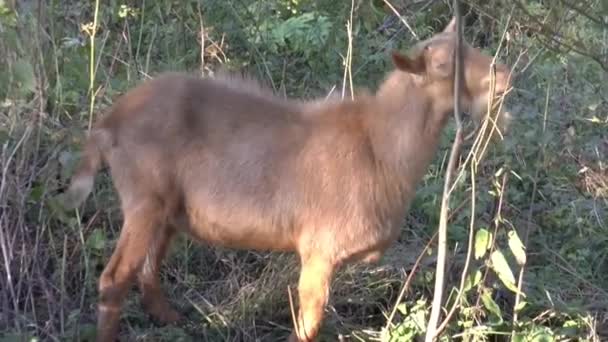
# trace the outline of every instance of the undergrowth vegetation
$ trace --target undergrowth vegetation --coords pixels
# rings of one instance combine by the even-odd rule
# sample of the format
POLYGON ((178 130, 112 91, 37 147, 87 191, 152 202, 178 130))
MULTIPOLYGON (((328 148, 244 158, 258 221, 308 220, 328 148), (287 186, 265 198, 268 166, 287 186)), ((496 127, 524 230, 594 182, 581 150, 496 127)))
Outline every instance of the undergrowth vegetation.
MULTIPOLYGON (((121 223, 116 194, 106 172, 98 175, 94 194, 79 212, 62 212, 52 200, 71 176, 86 130, 120 94, 147 78, 171 69, 211 76, 222 68, 250 73, 282 95, 306 98, 326 96, 331 92, 347 95, 351 86, 374 89, 389 68, 389 50, 405 50, 443 27, 451 16, 449 1, 385 1, 381 0, 331 1, 326 0, 92 1, 0 1, 0 341, 47 340, 90 340, 94 338, 98 277, 112 251, 121 223)), ((488 148, 482 159, 467 159, 473 139, 466 141, 451 202, 449 230, 449 261, 444 315, 454 309, 441 340, 592 341, 608 340, 608 4, 604 1, 466 1, 465 39, 514 66, 515 86, 508 100, 514 119, 504 141, 488 148)), ((176 326, 158 326, 142 313, 136 295, 125 306, 121 336, 126 340, 276 341, 286 338, 292 326, 287 287, 296 285, 298 262, 291 254, 240 251, 199 245, 181 237, 174 245, 162 271, 164 288, 188 321, 176 326)), ((424 335, 434 284, 435 240, 444 170, 454 131, 453 125, 443 134, 440 152, 421 185, 399 239, 377 266, 349 266, 336 275, 321 339, 335 342, 339 335, 350 341, 411 341, 424 335)))

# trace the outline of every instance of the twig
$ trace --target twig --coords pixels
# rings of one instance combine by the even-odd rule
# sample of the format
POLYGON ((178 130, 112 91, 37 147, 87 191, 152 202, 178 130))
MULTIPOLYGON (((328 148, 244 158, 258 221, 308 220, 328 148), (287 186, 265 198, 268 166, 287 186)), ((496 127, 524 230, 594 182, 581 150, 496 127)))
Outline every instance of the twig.
POLYGON ((431 238, 430 238, 425 247, 419 255, 416 260, 406 279, 406 280, 396 300, 393 308, 385 326, 384 331, 387 332, 389 331, 389 328, 392 323, 394 316, 396 313, 398 305, 401 301, 406 292, 409 287, 415 273, 424 255, 430 246, 437 236, 437 231, 431 238))
MULTIPOLYGON (((3 225, 0 230, 0 252, 2 252, 3 261, 3 265, 6 270, 6 281, 12 301, 13 308, 17 313, 19 310, 19 302, 18 304, 19 295, 14 286, 15 282, 12 276, 10 266, 10 262, 15 254, 12 250, 13 246, 11 246, 9 232, 3 225)), ((8 152, 8 144, 4 144, 0 155, 3 166, 3 171, 0 177, 0 198, 4 197, 5 191, 7 191, 8 182, 7 179, 8 171, 13 159, 19 150, 31 133, 33 127, 28 126, 22 136, 16 144, 12 151, 8 152)), ((15 326, 20 333, 22 327, 18 319, 15 316, 15 326)), ((4 217, 2 212, 0 212, 0 223, 4 217)))
POLYGON ((91 47, 90 46, 89 73, 90 80, 89 89, 90 96, 89 117, 88 130, 90 131, 92 126, 94 106, 95 102, 96 92, 94 91, 95 75, 95 39, 97 28, 97 24, 99 8, 99 0, 95 0, 95 4, 93 24, 93 27, 89 35, 91 47))
MULTIPOLYGON (((493 123, 489 133, 488 132, 488 125, 490 120, 495 120, 490 118, 490 112, 495 109, 496 111, 500 113, 506 96, 511 92, 512 88, 510 88, 500 95, 498 99, 495 101, 493 95, 495 91, 495 77, 493 73, 494 69, 493 67, 490 76, 491 76, 490 93, 489 94, 487 112, 482 125, 477 130, 477 135, 473 143, 470 151, 462 164, 463 168, 463 172, 459 173, 453 183, 456 184, 464 175, 464 168, 471 162, 475 163, 475 167, 477 167, 483 158, 485 151, 485 146, 483 151, 480 152, 482 144, 487 146, 486 141, 497 131, 498 127, 493 123)), ((521 59, 522 54, 521 53, 513 65, 509 77, 511 77, 512 72, 521 59)), ((452 188, 450 192, 454 189, 452 188)))
POLYGON ((557 252, 550 248, 550 247, 543 243, 543 248, 550 253, 565 265, 556 264, 557 266, 574 277, 579 281, 583 283, 591 288, 597 292, 602 294, 603 296, 608 297, 608 291, 594 284, 588 279, 583 275, 577 272, 576 268, 569 263, 564 257, 557 252))
POLYGON ((153 34, 152 34, 150 43, 147 50, 144 71, 145 75, 149 74, 149 69, 151 54, 153 45, 154 47, 154 41, 156 37, 158 30, 158 25, 154 25, 154 29, 153 34))
MULTIPOLYGON (((524 246, 527 246, 532 223, 532 214, 536 197, 538 176, 539 176, 540 167, 536 167, 535 174, 533 181, 533 186, 529 209, 525 233, 523 242, 524 246)), ((518 277, 517 290, 514 306, 513 317, 513 325, 512 338, 514 338, 516 332, 515 327, 518 320, 518 313, 516 309, 519 305, 521 298, 521 292, 523 281, 523 277, 525 269, 525 264, 521 266, 518 277)), ((546 128, 550 90, 550 82, 546 92, 543 125, 543 136, 546 132, 546 128)), ((544 142, 541 146, 541 158, 544 159, 545 155, 546 144, 544 142)))
MULTIPOLYGON (((257 56, 261 59, 263 68, 267 76, 273 91, 278 91, 269 68, 268 65, 269 64, 264 55, 258 48, 256 44, 249 43, 250 48, 252 49, 257 56)), ((236 9, 232 1, 227 1, 224 3, 228 4, 239 24, 246 28, 246 24, 245 22, 236 9)), ((252 21, 256 21, 250 10, 246 5, 241 2, 238 2, 243 10, 252 21)), ((260 39, 264 40, 264 35, 262 35, 257 25, 252 26, 258 35, 259 35, 260 39)))
POLYGON ((463 78, 462 43, 462 28, 460 6, 460 1, 454 0, 454 13, 456 20, 456 41, 454 59, 455 76, 454 79, 454 115, 457 129, 455 139, 453 143, 445 176, 440 215, 440 219, 438 233, 438 250, 434 294, 431 313, 426 331, 425 342, 431 342, 434 340, 442 304, 442 300, 445 275, 445 268, 447 249, 447 215, 449 202, 451 181, 462 142, 462 120, 460 114, 461 105, 460 96, 461 83, 463 78))
MULTIPOLYGON (((510 88, 501 94, 498 103, 495 103, 494 99, 495 95, 495 67, 497 58, 508 31, 508 28, 511 21, 514 7, 513 6, 506 23, 505 27, 496 52, 493 57, 491 65, 492 65, 490 95, 489 93, 490 98, 488 104, 486 115, 487 117, 484 124, 493 123, 485 141, 481 140, 479 146, 474 150, 473 154, 476 160, 477 165, 483 157, 488 146, 495 132, 497 132, 502 138, 502 134, 497 126, 496 121, 498 117, 492 119, 492 110, 497 105, 496 111, 500 116, 504 102, 505 96, 510 92, 510 88), (481 146, 481 152, 479 149, 481 146)), ((512 76, 512 72, 509 72, 508 77, 508 81, 510 81, 512 76)), ((520 54, 514 66, 511 68, 514 68, 521 56, 520 54)), ((479 136, 484 138, 486 130, 479 136)))
POLYGON ((549 49, 555 51, 554 47, 550 46, 549 42, 541 40, 543 36, 551 42, 589 58, 595 62, 604 70, 608 70, 608 65, 603 61, 601 56, 596 55, 581 41, 570 40, 568 43, 562 38, 558 31, 553 30, 549 25, 542 22, 534 15, 529 12, 524 4, 523 4, 518 0, 513 2, 530 20, 536 27, 528 24, 524 25, 540 34, 536 36, 541 43, 542 43, 549 49))
POLYGON ((204 76, 205 56, 205 31, 203 19, 199 3, 198 9, 198 13, 200 25, 200 37, 201 41, 200 46, 201 44, 200 51, 200 66, 201 76, 204 76))
POLYGON ((137 68, 139 69, 141 68, 141 64, 139 61, 139 57, 143 34, 145 23, 144 19, 148 19, 145 15, 146 4, 146 0, 142 0, 141 9, 139 14, 140 20, 138 39, 136 47, 135 56, 135 60, 137 68))
MULTIPOLYGON (((471 161, 469 165, 470 169, 472 190, 471 197, 471 215, 467 254, 462 273, 461 280, 455 301, 443 321, 437 329, 435 337, 441 333, 446 328, 459 305, 460 300, 463 294, 466 278, 470 264, 472 255, 474 239, 474 224, 476 191, 475 190, 475 176, 478 165, 482 158, 484 150, 479 153, 480 147, 483 143, 483 138, 487 133, 486 143, 486 147, 493 134, 495 129, 500 132, 494 121, 489 133, 487 134, 488 127, 487 127, 493 107, 493 96, 495 84, 495 80, 494 71, 491 74, 491 88, 489 101, 486 116, 484 123, 480 128, 477 133, 478 134, 472 149, 464 164, 465 166, 471 161)), ((512 17, 512 10, 509 16, 497 51, 493 58, 492 63, 494 65, 503 42, 506 32, 506 28, 508 27, 512 17)), ((501 96, 500 105, 503 103, 506 93, 501 96)), ((459 179, 464 172, 461 172, 458 176, 459 179)), ((501 107, 497 110, 500 114, 501 107)))
POLYGON ((419 38, 417 34, 415 33, 411 27, 407 22, 399 13, 391 3, 387 0, 383 0, 385 3, 394 13, 401 21, 415 38, 418 40, 419 40, 419 38))
POLYGON ((461 277, 461 281, 457 295, 453 305, 443 321, 436 330, 435 337, 436 337, 446 328, 459 305, 459 303, 464 291, 464 287, 466 282, 468 270, 470 265, 473 250, 474 242, 475 228, 474 230, 475 216, 476 190, 475 187, 475 176, 476 168, 474 163, 470 163, 471 181, 471 214, 468 243, 467 253, 461 277))
POLYGON ((293 303, 293 299, 291 289, 291 288, 288 284, 287 288, 288 292, 288 296, 292 318, 294 325, 294 330, 297 337, 301 336, 300 335, 299 332, 298 323, 293 303))
MULTIPOLYGON (((497 232, 500 227, 500 223, 502 222, 502 210, 504 202, 504 195, 508 177, 509 172, 503 172, 500 185, 497 189, 498 191, 498 198, 495 204, 494 213, 492 221, 493 223, 494 229, 492 233, 492 238, 490 242, 489 254, 493 253, 496 247, 497 232)), ((489 273, 490 269, 489 267, 485 268, 485 269, 481 279, 481 283, 485 283, 489 273)), ((480 306, 479 302, 481 299, 481 294, 482 288, 478 287, 476 303, 475 306, 480 306)))
POLYGON ((582 8, 586 6, 589 8, 591 8, 588 0, 587 2, 580 4, 583 6, 576 6, 572 3, 565 0, 560 0, 560 2, 564 4, 569 8, 588 19, 596 24, 605 27, 603 28, 608 28, 608 24, 604 23, 601 18, 596 17, 589 13, 583 10, 582 8))
POLYGON ((348 45, 347 50, 347 54, 345 60, 345 64, 343 80, 342 93, 342 99, 345 95, 346 83, 347 76, 348 77, 351 96, 351 99, 354 99, 354 94, 352 78, 352 45, 353 41, 352 32, 353 14, 354 10, 354 0, 351 0, 351 5, 350 18, 346 25, 347 29, 348 45))

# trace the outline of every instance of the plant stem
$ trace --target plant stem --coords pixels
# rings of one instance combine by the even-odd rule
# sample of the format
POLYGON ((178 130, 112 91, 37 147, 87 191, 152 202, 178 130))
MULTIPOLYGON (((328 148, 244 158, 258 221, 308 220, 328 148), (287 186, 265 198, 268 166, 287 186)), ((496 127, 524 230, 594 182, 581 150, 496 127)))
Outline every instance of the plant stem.
POLYGON ((454 59, 455 74, 454 81, 454 115, 457 129, 455 139, 453 143, 445 176, 440 215, 440 219, 438 231, 438 249, 434 292, 431 313, 426 331, 425 342, 432 342, 435 338, 437 326, 442 305, 442 299, 445 276, 445 267, 447 251, 447 217, 450 193, 450 186, 455 167, 462 141, 462 121, 460 115, 460 94, 461 84, 463 77, 462 44, 462 28, 460 8, 460 1, 454 0, 454 11, 456 19, 456 41, 454 59))
POLYGON ((89 70, 89 75, 90 79, 89 90, 90 98, 89 115, 88 130, 90 131, 92 126, 94 105, 95 101, 96 92, 94 91, 95 73, 95 40, 99 7, 99 0, 96 0, 95 3, 93 26, 92 30, 89 36, 90 38, 90 47, 89 70))

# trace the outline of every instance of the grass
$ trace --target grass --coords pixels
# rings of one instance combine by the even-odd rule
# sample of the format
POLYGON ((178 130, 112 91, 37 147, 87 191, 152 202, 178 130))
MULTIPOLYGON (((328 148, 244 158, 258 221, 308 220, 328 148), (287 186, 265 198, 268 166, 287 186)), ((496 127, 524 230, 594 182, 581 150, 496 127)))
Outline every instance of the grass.
MULTIPOLYGON (((51 199, 70 176, 87 128, 119 95, 143 79, 165 70, 195 70, 209 75, 220 67, 246 69, 273 86, 279 93, 304 97, 322 95, 347 83, 372 88, 386 72, 389 48, 407 48, 414 40, 390 7, 383 12, 383 1, 354 3, 352 20, 350 2, 338 7, 327 1, 277 2, 211 1, 200 7, 197 2, 142 1, 130 8, 114 3, 74 1, 52 1, 38 9, 23 1, 16 12, 0 1, 0 64, 8 66, 0 71, 0 341, 23 340, 27 336, 45 340, 87 340, 94 336, 97 279, 112 250, 122 221, 111 183, 106 173, 98 175, 95 192, 79 213, 57 211, 51 199), (276 13, 271 21, 265 11, 276 13)), ((508 101, 516 118, 502 146, 491 147, 474 175, 461 163, 459 182, 453 196, 448 238, 450 247, 444 308, 459 307, 446 330, 444 339, 493 340, 574 340, 597 341, 608 339, 608 221, 608 172, 606 168, 608 112, 608 76, 597 63, 579 54, 552 51, 527 34, 516 11, 506 44, 499 57, 511 63, 522 55, 516 87, 508 101), (467 243, 472 216, 476 243, 483 230, 493 235, 483 256, 472 260, 469 274, 481 274, 455 304, 467 250, 467 243), (503 282, 490 254, 499 250, 525 296, 518 300, 526 305, 515 314, 516 298, 503 282), (509 245, 512 230, 524 241, 527 261, 522 272, 509 245)), ((292 326, 286 287, 295 285, 299 265, 292 255, 203 247, 182 238, 175 243, 162 271, 163 285, 175 305, 189 320, 178 326, 157 326, 140 310, 138 295, 131 295, 124 309, 121 335, 127 340, 168 340, 275 341, 287 336, 292 326)), ((348 266, 336 276, 322 334, 324 340, 333 341, 340 334, 353 341, 379 341, 387 324, 395 341, 408 341, 423 335, 433 291, 435 244, 423 253, 437 226, 443 173, 454 130, 450 127, 443 138, 442 149, 424 179, 400 237, 378 266, 348 266), (397 301, 407 276, 411 277, 403 299, 397 301), (421 254, 419 266, 411 272, 421 254)), ((446 23, 449 9, 440 1, 419 12, 393 4, 418 36, 425 37, 446 23)), ((506 23, 493 19, 489 30, 485 16, 464 31, 493 53, 506 23)), ((580 16, 570 29, 605 38, 606 28, 589 25, 580 16)), ((488 7, 471 5, 475 13, 483 13, 488 7)), ((598 51, 607 51, 605 40, 598 40, 598 51)))

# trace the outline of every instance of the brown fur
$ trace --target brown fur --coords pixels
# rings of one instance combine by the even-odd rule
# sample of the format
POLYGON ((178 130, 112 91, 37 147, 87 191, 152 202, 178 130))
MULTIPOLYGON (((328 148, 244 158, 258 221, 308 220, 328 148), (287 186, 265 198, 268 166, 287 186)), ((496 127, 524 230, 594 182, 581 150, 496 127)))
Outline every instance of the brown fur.
MULTIPOLYGON (((72 207, 81 203, 90 192, 95 174, 103 161, 108 165, 121 201, 124 223, 116 248, 101 277, 98 328, 98 341, 112 341, 117 334, 120 309, 131 283, 137 279, 147 312, 165 323, 180 319, 160 289, 157 272, 174 233, 185 232, 195 238, 215 245, 262 250, 294 251, 299 255, 302 266, 298 290, 300 307, 296 323, 300 335, 292 334, 290 340, 307 341, 315 339, 321 324, 333 274, 345 262, 376 261, 396 237, 416 187, 436 152, 440 133, 452 110, 452 79, 453 23, 445 31, 420 44, 411 58, 394 53, 393 60, 398 69, 391 72, 375 94, 361 95, 355 100, 336 100, 305 102, 277 97, 251 81, 237 78, 203 79, 177 74, 165 74, 136 87, 117 101, 109 114, 100 120, 91 133, 82 162, 74 177, 66 198, 72 207)), ((466 109, 487 97, 488 85, 484 84, 491 59, 469 46, 465 46, 466 86, 462 100, 466 109)), ((497 91, 504 91, 509 85, 506 66, 499 66, 497 91)))

